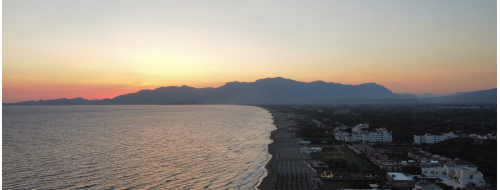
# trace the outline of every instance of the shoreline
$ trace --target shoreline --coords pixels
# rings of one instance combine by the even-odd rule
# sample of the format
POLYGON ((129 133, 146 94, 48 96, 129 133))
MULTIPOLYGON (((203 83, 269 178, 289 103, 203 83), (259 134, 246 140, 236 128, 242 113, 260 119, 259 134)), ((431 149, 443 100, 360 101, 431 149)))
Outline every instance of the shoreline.
MULTIPOLYGON (((278 129, 276 123, 276 119, 273 115, 273 124, 276 128, 270 133, 270 137, 269 137, 272 141, 271 143, 267 145, 268 149, 268 153, 272 156, 271 157, 266 164, 265 167, 267 175, 263 178, 257 188, 261 190, 273 190, 275 181, 274 178, 275 178, 277 174, 276 161, 276 149, 275 145, 276 141, 276 135, 278 131, 278 129)), ((270 113, 272 114, 269 110, 265 109, 270 113)))

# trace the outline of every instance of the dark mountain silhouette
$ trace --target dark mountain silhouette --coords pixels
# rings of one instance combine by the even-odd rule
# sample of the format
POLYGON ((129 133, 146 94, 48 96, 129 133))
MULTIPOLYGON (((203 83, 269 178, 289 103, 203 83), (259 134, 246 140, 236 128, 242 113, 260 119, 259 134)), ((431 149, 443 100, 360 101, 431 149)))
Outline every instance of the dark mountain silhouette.
POLYGON ((485 92, 479 91, 458 95, 448 96, 431 99, 419 100, 415 95, 405 95, 395 94, 383 86, 373 83, 368 83, 357 85, 348 85, 318 81, 307 83, 305 83, 279 77, 262 79, 253 82, 229 82, 222 86, 217 88, 196 88, 185 86, 179 86, 162 87, 152 90, 141 90, 137 92, 118 96, 112 99, 96 100, 86 100, 82 98, 32 101, 9 104, 3 104, 5 105, 111 105, 146 104, 253 104, 361 104, 373 104, 377 103, 386 104, 421 103, 454 103, 462 101, 469 102, 491 102, 494 98, 494 103, 496 103, 496 89, 494 89, 494 95, 491 96, 492 90, 485 92))
POLYGON ((449 95, 450 96, 457 96, 465 94, 472 92, 476 92, 474 91, 470 91, 468 92, 460 92, 449 95))
POLYGON ((72 99, 61 98, 63 99, 48 100, 28 101, 21 102, 17 103, 3 103, 3 105, 91 105, 98 101, 94 100, 87 100, 80 97, 72 99))
POLYGON ((421 94, 415 94, 415 96, 417 96, 419 98, 435 98, 440 97, 445 95, 441 95, 429 93, 423 93, 421 94))
POLYGON ((442 95, 438 94, 426 93, 417 94, 413 94, 406 92, 402 92, 404 93, 397 93, 395 94, 406 95, 414 95, 418 98, 422 99, 435 98, 447 96, 453 96, 462 95, 471 92, 460 92, 452 94, 442 95))
POLYGON ((297 103, 324 100, 354 99, 358 98, 373 99, 412 99, 417 97, 410 95, 401 95, 395 94, 384 87, 373 83, 369 83, 358 85, 346 85, 335 83, 330 83, 319 81, 305 83, 279 77, 277 78, 267 78, 248 83, 242 82, 229 82, 218 88, 205 88, 199 89, 186 86, 176 87, 161 87, 154 90, 142 90, 138 92, 119 96, 112 99, 98 101, 97 104, 174 104, 178 102, 195 102, 209 104, 260 104, 297 103))
POLYGON ((495 89, 467 92, 458 93, 448 96, 446 96, 435 98, 432 100, 438 103, 496 103, 497 101, 497 88, 493 88, 495 89))

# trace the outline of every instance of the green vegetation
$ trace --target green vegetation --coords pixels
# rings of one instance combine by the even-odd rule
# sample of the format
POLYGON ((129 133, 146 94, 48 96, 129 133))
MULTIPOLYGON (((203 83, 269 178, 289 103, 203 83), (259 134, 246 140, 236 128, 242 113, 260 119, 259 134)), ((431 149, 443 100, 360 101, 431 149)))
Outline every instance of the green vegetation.
MULTIPOLYGON (((415 104, 417 105, 377 105, 311 106, 299 106, 300 109, 293 108, 293 106, 265 106, 268 108, 298 115, 304 115, 310 118, 314 118, 331 127, 335 127, 340 124, 352 127, 357 124, 365 123, 369 123, 371 129, 376 128, 386 128, 393 133, 393 142, 413 144, 413 135, 420 135, 428 133, 435 134, 447 133, 452 131, 456 134, 470 134, 472 133, 482 135, 496 131, 497 123, 497 118, 496 109, 489 108, 471 109, 438 109, 442 107, 471 106, 465 105, 415 104), (333 114, 335 110, 349 110, 351 114, 333 114), (317 111, 322 109, 322 113, 317 111)), ((302 137, 310 137, 327 136, 322 134, 326 129, 318 129, 315 124, 305 122, 303 125, 307 127, 302 131, 302 137)))
POLYGON ((314 144, 321 144, 321 141, 328 141, 328 144, 342 144, 342 141, 336 140, 333 136, 326 133, 327 130, 328 132, 328 129, 322 128, 320 128, 314 125, 307 125, 300 127, 300 129, 296 131, 297 136, 302 137, 305 141, 310 141, 314 144))
POLYGON ((351 161, 350 165, 354 168, 359 168, 362 172, 371 171, 373 170, 370 166, 366 164, 366 162, 359 157, 356 153, 346 147, 342 146, 339 146, 339 148, 344 154, 347 159, 351 161))

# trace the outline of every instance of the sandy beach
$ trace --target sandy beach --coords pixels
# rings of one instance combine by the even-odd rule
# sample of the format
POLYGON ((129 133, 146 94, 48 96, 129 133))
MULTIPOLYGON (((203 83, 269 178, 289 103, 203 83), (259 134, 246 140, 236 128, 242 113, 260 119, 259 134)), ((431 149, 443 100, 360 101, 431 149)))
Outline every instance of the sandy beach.
POLYGON ((275 164, 277 160, 275 155, 276 155, 275 139, 276 137, 277 129, 275 129, 275 130, 271 132, 270 139, 274 141, 272 143, 268 145, 268 151, 270 155, 271 153, 271 158, 267 163, 265 167, 267 172, 267 176, 263 178, 260 185, 258 187, 259 189, 264 190, 272 190, 274 186, 276 176, 278 171, 275 164))

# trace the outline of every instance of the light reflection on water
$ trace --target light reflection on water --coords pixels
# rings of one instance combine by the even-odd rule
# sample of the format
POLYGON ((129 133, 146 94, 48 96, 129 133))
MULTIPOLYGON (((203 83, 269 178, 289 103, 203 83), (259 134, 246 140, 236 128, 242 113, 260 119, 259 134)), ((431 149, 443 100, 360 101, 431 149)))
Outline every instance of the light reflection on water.
POLYGON ((78 188, 101 189, 196 189, 204 188, 213 189, 253 189, 265 175, 264 165, 269 157, 266 146, 270 143, 269 134, 274 128, 270 113, 260 108, 245 106, 226 106, 218 105, 188 106, 143 105, 139 106, 25 106, 21 107, 3 106, 3 156, 2 177, 3 189, 74 189, 78 188))

